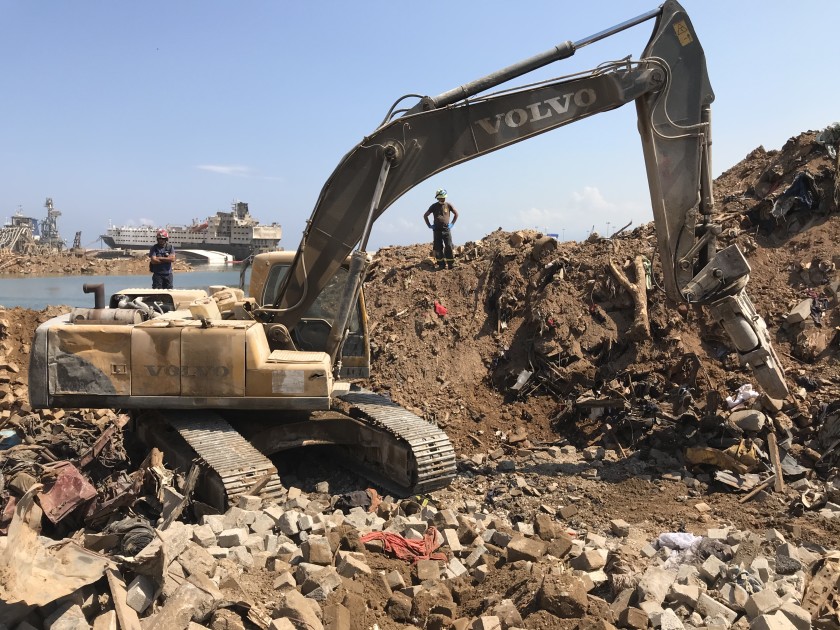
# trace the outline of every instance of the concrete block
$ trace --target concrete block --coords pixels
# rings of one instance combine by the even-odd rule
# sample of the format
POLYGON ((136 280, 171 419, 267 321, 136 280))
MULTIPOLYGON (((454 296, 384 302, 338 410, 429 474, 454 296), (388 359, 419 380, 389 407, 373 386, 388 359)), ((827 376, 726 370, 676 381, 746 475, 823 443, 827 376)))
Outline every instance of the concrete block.
POLYGON ((384 575, 385 582, 391 591, 398 591, 405 588, 405 582, 403 577, 401 573, 395 569, 384 575))
POLYGON ((201 524, 209 526, 216 535, 225 529, 224 524, 224 515, 212 514, 214 515, 204 515, 201 520, 201 524))
POLYGON ((762 615, 752 620, 749 626, 750 630, 796 630, 797 627, 791 621, 781 610, 771 614, 762 615))
POLYGON ((201 525, 193 527, 192 540, 201 546, 206 548, 217 544, 216 534, 210 525, 201 525))
POLYGON ((667 570, 656 566, 650 566, 642 576, 637 587, 637 590, 640 602, 653 601, 661 604, 664 600, 676 578, 676 572, 667 570))
POLYGON ((372 571, 368 565, 364 561, 360 560, 353 556, 347 556, 340 564, 337 569, 339 574, 348 578, 352 578, 356 575, 361 573, 367 575, 371 575, 372 571))
POLYGON ((630 525, 625 521, 621 519, 614 519, 610 521, 610 530, 615 536, 624 537, 628 536, 630 532, 630 525))
POLYGON ((228 550, 227 558, 242 567, 248 568, 253 567, 254 563, 253 556, 244 545, 232 547, 228 550))
POLYGON ((481 616, 474 621, 471 626, 471 630, 502 630, 501 620, 496 616, 481 616))
POLYGON ((732 609, 738 611, 743 611, 750 596, 748 592, 738 584, 728 583, 720 587, 719 592, 724 602, 732 609))
POLYGON ((564 519, 567 520, 575 516, 578 512, 578 508, 574 505, 568 505, 560 507, 558 514, 564 519))
POLYGON ((314 525, 314 519, 311 515, 307 514, 301 514, 298 520, 298 529, 301 531, 311 531, 314 525))
POLYGON ((449 579, 453 579, 465 574, 469 571, 457 558, 453 557, 447 565, 446 570, 446 577, 449 579))
POLYGON ((763 588, 765 589, 751 595, 747 600, 744 609, 750 619, 754 619, 762 615, 773 613, 781 607, 782 602, 778 595, 770 588, 763 588))
MULTIPOLYGON (((95 630, 118 630, 116 611, 110 610, 99 615, 94 619, 92 629, 95 630)), ((22 628, 19 624, 18 630, 22 630, 22 628)))
POLYGON ((424 582, 428 580, 436 580, 440 579, 440 566, 438 561, 434 560, 419 560, 415 566, 416 573, 418 582, 424 582))
POLYGON ((790 543, 785 543, 776 548, 776 556, 786 556, 794 560, 799 560, 799 547, 790 543))
POLYGON ((715 556, 714 555, 710 555, 699 568, 700 574, 709 585, 713 585, 718 578, 722 571, 726 570, 726 564, 715 556))
POLYGON ((640 551, 640 555, 644 558, 648 559, 653 557, 657 554, 657 549, 650 544, 646 544, 640 551))
POLYGON ((646 630, 648 627, 649 619, 647 614, 641 609, 634 607, 628 607, 622 610, 618 618, 618 623, 619 627, 628 628, 632 628, 638 630, 646 630))
POLYGON ((259 552, 265 551, 265 539, 264 535, 252 533, 250 533, 244 542, 242 546, 246 547, 251 554, 259 552))
POLYGON ((499 531, 496 531, 492 534, 490 542, 495 545, 501 548, 506 548, 510 542, 513 538, 513 535, 511 533, 499 531))
POLYGON ((543 541, 538 539, 528 538, 520 536, 516 536, 509 541, 507 545, 507 558, 509 562, 514 562, 518 560, 525 560, 533 562, 540 560, 545 554, 548 545, 543 541))
POLYGON ((224 515, 223 520, 224 529, 231 529, 250 525, 256 518, 257 513, 254 511, 244 510, 236 506, 232 506, 224 515))
POLYGON ((463 563, 469 568, 473 568, 479 564, 482 564, 482 556, 488 553, 488 549, 482 545, 480 545, 473 550, 467 557, 463 563))
POLYGON ((318 565, 306 562, 301 562, 296 565, 294 572, 295 578, 298 584, 302 584, 306 580, 311 578, 318 573, 324 568, 322 565, 318 565))
POLYGON ((476 567, 472 570, 471 575, 476 582, 480 584, 486 580, 490 573, 490 570, 488 566, 483 564, 476 567))
POLYGON ((452 528, 447 528, 442 531, 445 541, 445 543, 453 553, 457 554, 463 552, 463 547, 459 539, 457 530, 452 528))
POLYGON ((685 626, 675 612, 671 609, 664 609, 658 619, 658 623, 653 622, 653 625, 661 630, 685 630, 685 626))
POLYGON ((592 547, 600 549, 604 548, 608 545, 605 537, 601 535, 597 534, 593 532, 587 532, 585 539, 585 543, 587 547, 592 547))
POLYGON ((250 533, 248 529, 243 527, 227 529, 217 535, 217 546, 225 548, 230 548, 244 545, 250 533))
POLYGON ((391 596, 386 604, 385 609, 388 615, 397 622, 410 622, 412 618, 411 614, 413 603, 412 598, 401 592, 394 592, 391 596))
POLYGON ((758 556, 752 560, 750 567, 756 576, 765 584, 770 580, 771 572, 768 559, 763 556, 758 556))
POLYGON ((276 525, 276 521, 268 514, 264 512, 259 512, 256 517, 253 523, 250 524, 250 530, 254 533, 264 535, 273 531, 276 525))
POLYGON ((288 586, 293 588, 297 586, 297 582, 291 572, 287 570, 282 572, 274 579, 273 584, 274 589, 278 590, 282 590, 283 588, 288 586))
POLYGON ((301 591, 304 595, 308 595, 317 589, 321 589, 324 594, 327 595, 338 588, 342 585, 342 578, 334 567, 325 567, 313 574, 301 584, 301 591))
POLYGON ((298 520, 300 516, 299 512, 292 510, 284 512, 278 520, 276 527, 284 534, 288 536, 293 536, 299 532, 298 524, 298 520))
POLYGON ((351 630, 352 625, 350 612, 348 608, 338 603, 324 607, 324 617, 323 622, 325 630, 351 630))
POLYGON ((333 555, 329 540, 325 537, 319 536, 311 536, 307 541, 301 544, 300 549, 305 562, 326 566, 332 564, 333 555))
POLYGON ((278 617, 283 617, 296 619, 295 628, 304 627, 310 630, 323 630, 324 627, 321 621, 321 609, 317 602, 307 598, 293 588, 285 591, 281 594, 280 599, 275 611, 278 617))
POLYGON ((214 559, 219 560, 226 559, 229 554, 229 549, 225 548, 216 545, 211 547, 207 548, 207 551, 214 559))
POLYGON ((438 529, 457 529, 459 526, 457 515, 452 509, 444 509, 439 511, 434 515, 433 520, 434 523, 438 529))
POLYGON ((797 629, 798 630, 810 630, 811 626, 811 616, 808 611, 793 602, 785 602, 780 610, 797 629))
POLYGON ((58 608, 44 620, 44 628, 59 630, 90 630, 90 627, 79 604, 68 603, 58 608))
POLYGON ((217 564, 217 560, 210 554, 209 550, 191 541, 178 557, 177 562, 189 573, 202 573, 206 575, 212 575, 215 571, 217 564))
POLYGON ((153 579, 148 576, 140 574, 134 578, 127 588, 126 595, 126 604, 139 613, 143 613, 152 603, 157 589, 157 585, 153 579))
POLYGON ((695 609, 701 592, 699 586, 690 585, 686 585, 674 583, 672 584, 668 593, 666 599, 686 606, 691 609, 695 609))
POLYGON ((175 593, 153 617, 149 618, 143 626, 144 630, 170 630, 174 628, 185 628, 191 619, 202 619, 210 613, 214 605, 212 596, 189 582, 185 582, 177 589, 175 593))
POLYGON ((606 564, 606 550, 596 549, 586 549, 583 553, 569 561, 569 565, 573 568, 585 571, 594 571, 603 568, 606 564))
POLYGON ((731 626, 738 616, 737 612, 717 601, 705 593, 701 593, 698 599, 697 612, 706 617, 710 617, 721 616, 727 620, 731 626))
POLYGON ((262 500, 260 496, 248 495, 243 494, 238 497, 237 502, 238 507, 246 511, 259 511, 262 506, 262 500))
POLYGON ((527 537, 533 537, 535 534, 534 524, 521 521, 514 524, 514 529, 517 533, 527 537))

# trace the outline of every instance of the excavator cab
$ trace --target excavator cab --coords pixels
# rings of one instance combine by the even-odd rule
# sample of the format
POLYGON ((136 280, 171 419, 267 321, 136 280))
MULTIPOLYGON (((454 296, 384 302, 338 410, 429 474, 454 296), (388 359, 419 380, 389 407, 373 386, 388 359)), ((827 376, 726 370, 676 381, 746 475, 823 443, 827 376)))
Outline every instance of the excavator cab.
MULTIPOLYGON (((329 338, 338 317, 349 272, 346 263, 337 270, 294 326, 289 330, 280 324, 265 323, 266 333, 272 349, 291 349, 315 352, 326 352, 329 338)), ((365 308, 364 294, 361 290, 347 323, 340 361, 339 378, 348 379, 368 378, 370 373, 370 361, 368 327, 368 320, 365 308)), ((249 287, 249 293, 260 305, 270 305, 275 302, 293 261, 294 252, 281 251, 261 254, 255 257, 249 287)), ((260 310, 256 314, 258 318, 260 310)))

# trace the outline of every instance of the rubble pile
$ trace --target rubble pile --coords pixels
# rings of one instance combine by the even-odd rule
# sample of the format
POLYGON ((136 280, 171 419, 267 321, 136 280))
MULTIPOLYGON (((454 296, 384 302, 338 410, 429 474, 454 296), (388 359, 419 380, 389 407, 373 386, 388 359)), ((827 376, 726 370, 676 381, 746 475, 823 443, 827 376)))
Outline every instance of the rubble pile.
MULTIPOLYGON (((129 557, 125 539, 142 524, 140 519, 107 535, 85 534, 84 545, 103 553, 93 554, 76 545, 71 562, 55 565, 48 581, 10 564, 1 583, 3 619, 9 626, 59 628, 121 627, 161 628, 333 628, 372 627, 477 628, 558 627, 551 620, 576 619, 577 627, 680 628, 700 627, 809 628, 813 620, 828 627, 837 620, 836 582, 840 574, 840 555, 814 543, 789 543, 782 532, 771 528, 761 533, 711 526, 700 535, 669 531, 652 540, 623 519, 612 519, 606 531, 580 530, 547 510, 517 521, 484 509, 472 498, 448 507, 382 498, 372 489, 360 505, 336 507, 341 498, 291 487, 284 503, 265 505, 259 497, 244 495, 225 514, 205 515, 199 523, 172 522, 167 528, 152 529, 129 557), (88 572, 80 576, 81 556, 88 572), (75 572, 64 575, 68 563, 75 572)), ((30 513, 39 509, 30 498, 34 488, 21 500, 14 525, 0 552, 6 561, 37 528, 30 513)), ((699 500, 692 505, 697 514, 707 514, 711 507, 699 500)), ((547 459, 565 460, 570 451, 559 449, 547 459)), ((36 550, 48 555, 53 548, 46 545, 36 550)))
POLYGON ((32 410, 26 399, 28 348, 36 326, 62 309, 0 311, 0 529, 0 628, 329 628, 531 628, 796 629, 840 627, 840 366, 838 362, 840 230, 835 157, 815 132, 805 132, 777 151, 756 150, 714 182, 723 246, 737 242, 753 267, 747 291, 765 319, 792 392, 784 401, 762 395, 723 332, 704 310, 667 303, 652 224, 566 244, 533 230, 495 231, 480 241, 459 245, 455 270, 435 270, 429 244, 379 250, 365 285, 372 340, 371 387, 446 430, 458 453, 458 476, 450 486, 431 495, 402 499, 379 495, 367 482, 333 467, 329 459, 285 457, 278 464, 287 494, 277 502, 246 495, 221 515, 192 495, 189 474, 166 468, 164 453, 135 444, 120 410, 32 410))
MULTIPOLYGON (((133 255, 118 257, 113 257, 106 251, 91 250, 87 252, 65 251, 57 251, 46 254, 38 253, 16 252, 0 247, 0 275, 16 276, 25 275, 39 276, 54 275, 123 275, 146 274, 148 270, 148 261, 147 252, 140 251, 133 255), (98 254, 104 254, 103 258, 98 254)), ((174 267, 176 272, 192 271, 192 265, 184 260, 177 260, 174 267)))

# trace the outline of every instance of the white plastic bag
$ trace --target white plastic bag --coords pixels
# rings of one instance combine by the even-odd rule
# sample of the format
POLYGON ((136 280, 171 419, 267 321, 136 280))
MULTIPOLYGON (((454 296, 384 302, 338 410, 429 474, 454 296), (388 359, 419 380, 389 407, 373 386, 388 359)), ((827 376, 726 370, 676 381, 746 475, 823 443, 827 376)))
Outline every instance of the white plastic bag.
POLYGON ((748 383, 741 386, 738 390, 735 396, 730 396, 726 398, 726 402, 730 410, 731 409, 759 397, 759 393, 753 389, 752 385, 748 383))

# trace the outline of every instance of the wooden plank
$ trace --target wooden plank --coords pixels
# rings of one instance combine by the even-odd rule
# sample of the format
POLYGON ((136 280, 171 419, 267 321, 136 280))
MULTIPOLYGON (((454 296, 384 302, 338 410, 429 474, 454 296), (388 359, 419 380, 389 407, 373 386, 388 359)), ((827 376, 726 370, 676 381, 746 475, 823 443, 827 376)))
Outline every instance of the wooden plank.
POLYGON ((106 574, 115 609, 121 630, 142 630, 137 612, 126 604, 126 590, 125 583, 121 574, 117 569, 107 569, 106 574))
POLYGON ((765 480, 765 481, 758 485, 746 495, 740 499, 739 498, 739 503, 744 503, 766 488, 775 481, 775 475, 772 475, 765 480))
POLYGON ((165 518, 159 530, 166 530, 174 520, 178 518, 189 502, 199 476, 200 471, 200 467, 197 463, 193 463, 188 473, 183 490, 183 497, 179 502, 165 518))
POLYGON ((777 492, 782 492, 785 487, 782 471, 776 435, 771 432, 768 436, 768 445, 770 458, 775 472, 775 481, 774 490, 777 492))

